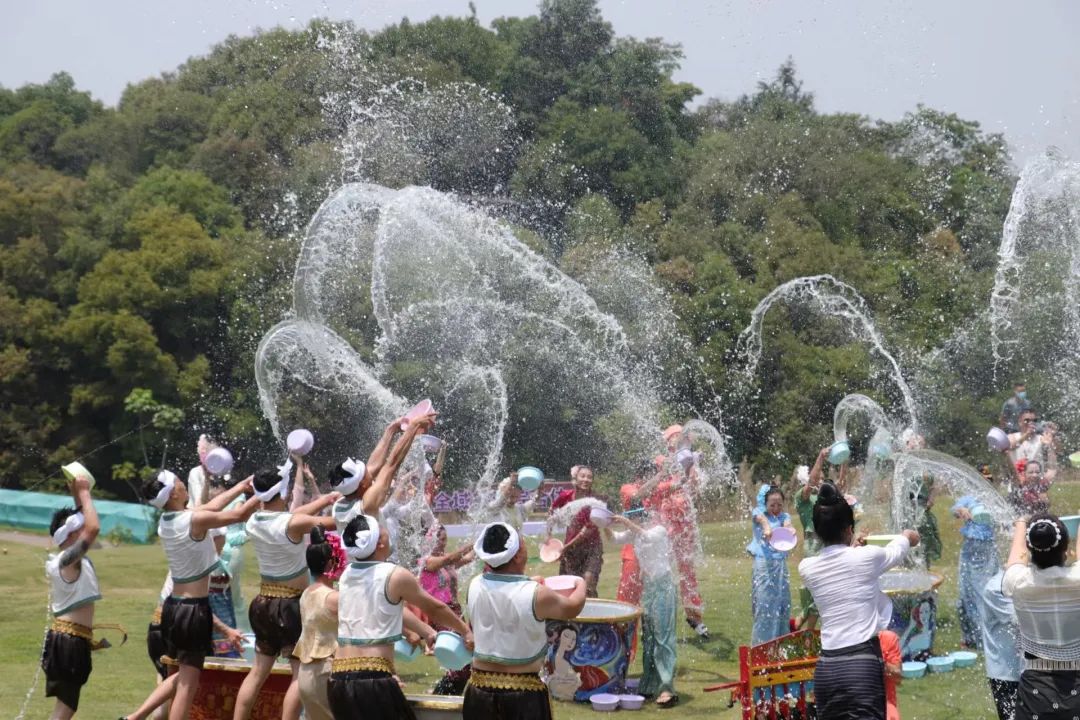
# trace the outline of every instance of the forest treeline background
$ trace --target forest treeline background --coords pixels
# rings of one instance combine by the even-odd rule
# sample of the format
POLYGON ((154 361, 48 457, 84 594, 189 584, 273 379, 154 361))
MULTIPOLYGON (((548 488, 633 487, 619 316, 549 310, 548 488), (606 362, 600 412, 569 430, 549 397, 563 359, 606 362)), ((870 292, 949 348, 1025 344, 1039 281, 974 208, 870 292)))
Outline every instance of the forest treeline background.
MULTIPOLYGON (((503 205, 531 244, 572 276, 587 265, 592 251, 619 245, 647 258, 703 363, 703 377, 727 399, 739 384, 733 348, 756 303, 778 284, 799 276, 831 272, 861 292, 889 344, 910 364, 977 319, 988 301, 1002 225, 1016 179, 1004 139, 952 114, 918 106, 896 123, 818 111, 790 61, 751 94, 732 100, 702 99, 693 84, 673 81, 681 49, 661 40, 617 37, 592 0, 544 0, 533 17, 499 19, 486 28, 473 17, 438 17, 422 23, 401 22, 374 33, 327 21, 228 39, 170 73, 128 85, 116 107, 105 107, 60 72, 45 84, 0 90, 0 486, 58 487, 57 465, 112 442, 87 460, 105 490, 130 497, 130 484, 168 452, 177 471, 195 463, 194 440, 203 431, 228 439, 243 464, 278 458, 271 432, 259 408, 253 365, 258 340, 289 311, 293 265, 305 222, 348 170, 339 148, 350 118, 328 110, 327 97, 363 104, 394 83, 474 88, 477 103, 496 98, 513 110, 512 141, 498 158, 451 158, 403 169, 368 158, 367 176, 387 185, 422 184, 503 205)), ((890 407, 897 403, 866 349, 814 314, 792 307, 771 316, 759 377, 762 391, 709 407, 701 383, 688 380, 676 392, 687 403, 722 415, 733 455, 786 474, 830 439, 833 405, 848 392, 866 392, 890 407)), ((922 402, 931 443, 952 452, 977 451, 1011 378, 960 367, 922 402)), ((360 352, 371 354, 373 337, 355 337, 360 352)))

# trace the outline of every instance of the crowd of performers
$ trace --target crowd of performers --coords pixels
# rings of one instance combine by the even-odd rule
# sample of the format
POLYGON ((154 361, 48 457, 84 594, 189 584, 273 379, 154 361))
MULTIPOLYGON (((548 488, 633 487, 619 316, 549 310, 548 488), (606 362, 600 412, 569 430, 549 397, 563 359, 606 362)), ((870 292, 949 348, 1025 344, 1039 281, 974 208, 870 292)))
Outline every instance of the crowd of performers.
MULTIPOLYGON (((513 474, 502 482, 487 509, 498 517, 469 545, 449 551, 445 526, 432 517, 426 528, 429 551, 417 561, 397 552, 395 529, 408 499, 396 475, 417 436, 432 426, 433 414, 401 427, 402 418, 389 424, 366 463, 347 459, 329 472, 330 493, 321 495, 300 458, 230 485, 198 468, 185 481, 165 470, 146 486, 146 501, 161 511, 158 532, 169 565, 159 604, 147 631, 148 650, 161 678, 158 686, 129 718, 187 718, 207 655, 240 656, 242 638, 235 619, 245 611, 255 637, 255 660, 238 693, 233 719, 246 720, 277 659, 286 657, 293 671, 283 706, 283 718, 395 718, 412 716, 394 672, 394 643, 401 637, 429 651, 438 630, 458 632, 475 652, 473 664, 439 679, 434 692, 465 695, 465 717, 551 717, 548 689, 540 676, 547 645, 545 621, 573 618, 597 591, 605 540, 622 546, 618 599, 643 607, 640 653, 645 664, 640 690, 668 708, 679 701, 674 687, 678 615, 707 639, 695 566, 698 544, 693 502, 698 482, 695 465, 670 461, 687 441, 679 425, 664 431, 668 453, 641 465, 618 493, 622 512, 603 530, 591 521, 593 470, 582 465, 571 469, 571 485, 550 504, 548 532, 566 520, 559 572, 583 578, 568 598, 523 575, 527 553, 520 533, 531 508, 513 474), (260 591, 244 609, 237 579, 243 543, 253 547, 261 578, 260 591), (457 569, 476 560, 484 564, 459 605, 457 569)), ((823 647, 813 686, 818 718, 899 718, 895 691, 900 675, 899 640, 886 630, 892 605, 877 583, 882 573, 905 562, 917 545, 926 566, 940 558, 940 540, 932 509, 937 490, 928 476, 910 499, 921 509, 917 529, 907 529, 886 547, 865 546, 856 529, 855 499, 845 493, 848 467, 829 468, 824 447, 812 467, 798 467, 789 493, 803 533, 798 612, 793 616, 787 554, 768 542, 777 528, 794 526, 783 488, 762 485, 752 517, 751 644, 767 642, 798 628, 819 628, 823 647)), ((1010 429, 1004 494, 1019 518, 1004 568, 990 527, 976 519, 979 498, 957 497, 950 511, 961 521, 958 617, 964 646, 981 650, 1000 720, 1073 718, 1080 709, 1080 569, 1066 563, 1070 538, 1064 523, 1049 512, 1048 490, 1057 470, 1053 427, 1043 426, 1019 387, 1000 420, 1010 429)), ((43 652, 47 696, 57 698, 53 718, 71 718, 90 673, 94 604, 101 596, 89 551, 100 528, 86 477, 71 483, 75 507, 57 512, 51 527, 57 551, 47 562, 54 618, 43 652)), ((445 455, 441 454, 423 491, 431 504, 445 455)), ((919 449, 924 441, 912 435, 907 448, 919 449)))
MULTIPOLYGON (((366 462, 347 459, 329 472, 330 493, 321 494, 310 470, 299 456, 235 483, 207 472, 204 459, 213 446, 200 439, 200 463, 184 480, 165 469, 146 485, 143 499, 160 512, 157 532, 168 563, 159 603, 147 628, 147 649, 158 675, 158 685, 128 718, 186 718, 190 714, 206 657, 242 657, 244 640, 236 619, 245 615, 254 635, 254 660, 239 689, 231 717, 247 720, 276 662, 286 658, 292 670, 281 717, 335 720, 413 717, 394 669, 394 644, 401 638, 430 654, 438 630, 457 632, 474 653, 472 665, 447 673, 435 684, 434 693, 464 695, 465 718, 551 718, 548 688, 540 677, 548 646, 546 621, 576 618, 588 597, 596 597, 605 540, 623 546, 618 599, 643 606, 641 651, 645 668, 639 690, 665 708, 678 703, 674 688, 677 618, 681 607, 690 626, 707 638, 695 569, 697 539, 692 500, 697 474, 662 455, 646 464, 619 490, 624 512, 602 531, 591 520, 593 471, 588 466, 573 467, 570 486, 551 502, 547 537, 560 526, 559 515, 570 512, 559 562, 561 574, 582 578, 568 596, 524 575, 527 554, 521 527, 532 510, 513 474, 501 483, 489 508, 503 520, 487 525, 473 543, 448 551, 446 527, 432 514, 426 523, 428 553, 407 566, 397 565, 396 516, 407 499, 395 479, 415 440, 435 423, 433 414, 405 423, 402 417, 390 423, 366 462), (254 551, 260 577, 259 593, 244 607, 239 581, 244 544, 254 551), (467 586, 464 607, 458 602, 458 568, 479 559, 484 569, 467 586)), ((42 662, 47 696, 56 698, 53 719, 66 720, 77 712, 81 689, 90 676, 94 604, 102 596, 88 553, 101 527, 89 492, 93 479, 79 475, 71 484, 75 507, 56 512, 51 529, 58 550, 48 561, 54 619, 46 639, 42 662)), ((446 448, 445 443, 423 487, 429 507, 437 490, 446 448)), ((683 429, 675 425, 663 435, 673 453, 683 429)))

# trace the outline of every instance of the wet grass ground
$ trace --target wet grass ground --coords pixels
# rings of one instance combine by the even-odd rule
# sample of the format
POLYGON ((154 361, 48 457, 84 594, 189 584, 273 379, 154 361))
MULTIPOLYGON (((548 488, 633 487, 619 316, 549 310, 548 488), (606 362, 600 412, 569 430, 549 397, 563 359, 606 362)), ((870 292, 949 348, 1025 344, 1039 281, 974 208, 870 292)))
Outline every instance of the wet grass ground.
MULTIPOLYGON (((707 560, 699 575, 707 605, 706 620, 713 637, 703 642, 682 625, 677 686, 683 703, 671 712, 648 708, 636 717, 680 716, 738 718, 739 708, 727 709, 727 693, 704 693, 701 688, 737 677, 737 647, 749 639, 750 617, 749 584, 751 563, 743 550, 748 538, 748 522, 706 524, 702 538, 707 560)), ((126 626, 131 636, 127 645, 94 654, 94 673, 84 690, 80 718, 114 718, 136 707, 153 686, 153 671, 145 651, 145 626, 154 607, 165 569, 162 549, 158 546, 106 546, 93 553, 105 600, 98 605, 97 622, 118 622, 126 626)), ((6 717, 16 717, 33 680, 46 620, 47 588, 42 568, 44 549, 6 540, 0 543, 0 710, 6 717)), ((907 720, 951 720, 955 718, 995 718, 981 663, 975 667, 904 683, 899 692, 900 713, 907 720)), ((938 608, 939 629, 935 650, 941 654, 959 648, 959 633, 956 621, 956 562, 959 549, 958 524, 948 514, 949 498, 939 498, 935 507, 945 544, 944 557, 934 570, 945 575, 938 608)), ((424 659, 398 666, 410 692, 424 692, 439 676, 434 660, 424 659)), ((1059 483, 1053 490, 1054 509, 1066 515, 1080 507, 1080 483, 1059 483)), ((614 597, 620 564, 616 547, 606 554, 600 596, 614 597)), ((46 718, 51 706, 39 681, 25 717, 46 718)), ((557 718, 582 718, 593 715, 587 707, 556 703, 557 718)), ((251 558, 243 581, 248 598, 257 583, 251 558)), ((529 569, 541 574, 552 574, 537 562, 529 569)), ((795 575, 795 559, 791 560, 791 573, 795 575)))

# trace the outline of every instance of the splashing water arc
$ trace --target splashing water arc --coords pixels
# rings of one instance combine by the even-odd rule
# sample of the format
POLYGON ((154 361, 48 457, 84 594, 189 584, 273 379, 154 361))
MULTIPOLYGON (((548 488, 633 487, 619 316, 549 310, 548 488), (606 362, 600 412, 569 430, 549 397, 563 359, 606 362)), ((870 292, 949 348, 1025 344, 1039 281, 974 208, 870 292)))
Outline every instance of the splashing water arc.
POLYGON ((1003 371, 1013 372, 1017 381, 1034 368, 1042 367, 1055 392, 1041 408, 1067 427, 1080 425, 1080 356, 1075 349, 1080 346, 1080 165, 1052 150, 1026 165, 1015 188, 998 251, 998 264, 990 303, 989 320, 995 379, 1003 371))
MULTIPOLYGON (((573 460, 560 456, 557 439, 564 419, 550 410, 572 408, 573 418, 565 430, 588 435, 606 422, 619 428, 620 444, 650 453, 659 444, 661 398, 655 363, 674 333, 656 327, 671 320, 659 301, 655 318, 641 306, 629 306, 632 334, 628 335, 621 318, 600 308, 588 290, 527 247, 502 223, 452 197, 429 188, 408 187, 397 191, 370 183, 349 183, 331 194, 312 218, 300 251, 294 281, 294 317, 274 326, 258 347, 256 372, 263 410, 278 438, 313 414, 331 412, 322 435, 330 437, 330 452, 341 456, 363 454, 389 421, 416 399, 430 396, 439 412, 439 434, 454 447, 455 472, 480 493, 474 515, 480 520, 502 463, 508 431, 537 434, 536 448, 556 465, 573 460)), ((709 482, 730 483, 730 466, 720 431, 712 430, 709 482)), ((616 305, 619 297, 602 272, 588 276, 605 300, 616 305)))
POLYGON ((1025 262, 1033 252, 1041 249, 1047 244, 1055 245, 1068 256, 1068 270, 1066 274, 1066 301, 1062 309, 1071 315, 1071 326, 1076 331, 1080 317, 1080 227, 1080 163, 1069 161, 1052 150, 1028 163, 1022 171, 1013 194, 997 254, 998 262, 991 299, 991 337, 996 371, 1011 359, 1016 346, 1021 340, 1016 316, 1020 299, 1020 282, 1025 262), (1049 220, 1050 228, 1040 214, 1057 209, 1047 205, 1060 200, 1060 220, 1049 220))
POLYGON ((889 365, 891 378, 901 394, 909 425, 913 430, 918 428, 917 408, 913 393, 896 359, 888 349, 872 319, 870 311, 865 302, 855 289, 830 275, 818 275, 792 279, 772 290, 753 310, 750 322, 737 339, 737 349, 743 360, 745 377, 750 383, 761 359, 763 322, 770 310, 778 303, 799 303, 814 308, 823 315, 841 320, 854 338, 869 345, 889 365))

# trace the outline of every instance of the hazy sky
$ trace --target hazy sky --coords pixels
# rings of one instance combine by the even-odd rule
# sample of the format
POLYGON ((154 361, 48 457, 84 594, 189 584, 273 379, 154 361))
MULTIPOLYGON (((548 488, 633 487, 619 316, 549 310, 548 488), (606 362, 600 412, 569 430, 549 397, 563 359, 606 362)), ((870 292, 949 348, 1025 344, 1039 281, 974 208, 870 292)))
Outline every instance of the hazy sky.
MULTIPOLYGON (((805 88, 815 92, 819 110, 863 113, 876 118, 897 119, 920 103, 979 121, 988 131, 1005 133, 1019 162, 1054 144, 1080 160, 1080 3, 1073 0, 727 0, 674 0, 655 2, 601 0, 602 11, 620 35, 657 36, 683 45, 686 56, 678 78, 693 82, 708 96, 730 99, 753 89, 757 81, 769 78, 788 55, 794 57, 805 88)), ((230 33, 247 34, 257 27, 300 27, 314 16, 347 19, 373 30, 406 16, 418 21, 436 14, 467 15, 468 0, 181 0, 7 0, 0 16, 0 84, 9 87, 46 80, 54 71, 67 70, 79 85, 107 103, 115 103, 126 84, 176 67, 189 56, 202 53, 230 33)), ((538 4, 531 0, 475 0, 483 24, 498 16, 533 14, 538 4)))

